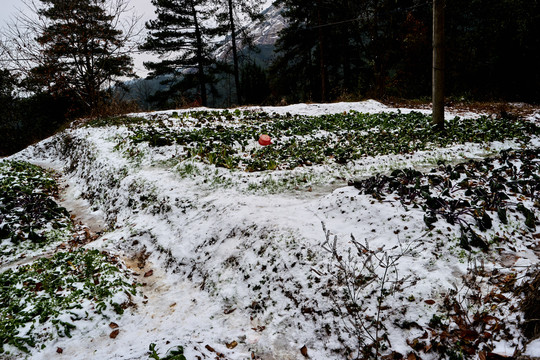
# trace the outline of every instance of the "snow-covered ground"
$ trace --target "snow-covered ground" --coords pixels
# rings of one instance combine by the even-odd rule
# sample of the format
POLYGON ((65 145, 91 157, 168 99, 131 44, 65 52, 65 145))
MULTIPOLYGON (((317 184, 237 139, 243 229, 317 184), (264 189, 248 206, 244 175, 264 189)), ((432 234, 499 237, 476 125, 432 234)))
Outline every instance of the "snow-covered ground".
MULTIPOLYGON (((485 273, 504 275, 514 274, 519 279, 538 262, 534 235, 523 235, 526 241, 500 245, 497 251, 487 253, 461 250, 454 231, 430 231, 426 226, 422 209, 407 208, 396 200, 377 201, 346 182, 409 166, 426 172, 442 160, 452 164, 495 154, 502 150, 521 146, 513 140, 488 144, 466 144, 408 154, 367 157, 346 165, 321 165, 269 172, 244 173, 188 161, 183 166, 168 167, 166 160, 174 157, 174 147, 156 149, 140 146, 143 155, 134 161, 115 148, 115 136, 125 136, 125 128, 76 127, 41 142, 11 157, 56 170, 61 174, 65 191, 61 194, 62 204, 95 231, 105 231, 98 239, 85 246, 117 253, 135 273, 141 294, 133 299, 137 307, 128 309, 118 323, 120 332, 113 340, 108 321, 104 320, 72 332, 72 338, 60 338, 31 354, 31 359, 147 359, 149 344, 154 343, 161 357, 170 348, 183 345, 186 359, 220 358, 233 359, 344 359, 348 348, 353 358, 360 343, 378 335, 391 350, 405 356, 416 350, 425 359, 438 359, 438 352, 413 349, 412 340, 435 337, 427 332, 434 317, 441 315, 445 298, 462 299, 472 313, 482 306, 492 306, 493 302, 469 303, 470 282, 474 281, 481 299, 497 289, 488 276, 474 275, 480 266, 485 273), (354 268, 353 273, 370 276, 366 285, 359 286, 359 301, 365 312, 361 315, 380 319, 381 326, 363 330, 344 310, 338 293, 347 282, 334 273, 341 262, 354 268), (279 187, 279 178, 297 179, 293 187, 279 187), (365 247, 362 254, 355 254, 355 241, 365 247), (335 239, 337 258, 329 251, 335 239), (353 255, 349 262, 347 252, 350 247, 353 255), (362 274, 362 266, 372 269, 362 274)), ((301 104, 282 107, 250 108, 268 112, 315 115, 354 111, 365 112, 397 111, 374 101, 355 103, 321 104, 301 104)), ((491 351, 507 357, 524 348, 526 341, 518 336, 515 326, 519 312, 507 310, 518 301, 511 298, 496 314, 508 323, 508 331, 517 337, 496 337, 490 340, 491 351)), ((527 354, 540 357, 540 342, 528 343, 527 354)), ((538 148, 538 138, 533 137, 528 146, 538 148)), ((523 225, 516 223, 512 225, 518 233, 523 225)))

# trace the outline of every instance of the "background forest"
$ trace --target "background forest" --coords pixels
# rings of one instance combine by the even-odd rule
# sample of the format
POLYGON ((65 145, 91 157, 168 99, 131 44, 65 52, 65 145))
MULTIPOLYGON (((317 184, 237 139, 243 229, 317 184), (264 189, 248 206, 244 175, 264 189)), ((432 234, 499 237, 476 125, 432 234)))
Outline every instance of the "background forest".
MULTIPOLYGON (((0 128, 5 137, 0 146, 0 154, 9 154, 40 138, 51 134, 68 121, 81 116, 105 116, 116 112, 190 106, 227 107, 246 104, 278 104, 300 102, 328 102, 372 98, 383 100, 391 98, 412 99, 428 102, 431 93, 432 19, 432 1, 356 0, 276 0, 273 9, 261 9, 258 2, 246 0, 153 0, 156 18, 146 24, 146 36, 138 37, 133 25, 122 25, 118 20, 127 9, 128 2, 116 1, 123 6, 111 7, 107 0, 40 0, 32 3, 39 20, 27 20, 2 35, 0 45, 0 102, 2 113, 0 128), (150 73, 148 79, 132 79, 132 56, 138 53, 151 53, 160 57, 145 64, 150 73), (277 42, 261 44, 252 29, 267 26, 265 36, 277 36, 277 42), (280 26, 267 27, 277 17, 283 19, 280 26)), ((540 99, 539 53, 540 7, 538 1, 511 0, 473 1, 456 0, 447 2, 445 10, 446 90, 447 99, 459 101, 502 101, 538 103, 540 99)))
MULTIPOLYGON (((310 99, 332 101, 349 94, 379 98, 393 96, 405 98, 419 98, 431 96, 431 41, 432 1, 336 1, 318 0, 315 6, 308 6, 308 1, 281 0, 289 26, 281 33, 277 46, 277 56, 271 67, 272 87, 277 94, 289 96, 294 101, 310 99)), ((445 18, 446 66, 446 95, 467 100, 498 100, 538 102, 540 95, 538 87, 540 77, 537 68, 540 58, 536 51, 540 44, 536 35, 540 30, 540 9, 537 1, 446 1, 445 18)))

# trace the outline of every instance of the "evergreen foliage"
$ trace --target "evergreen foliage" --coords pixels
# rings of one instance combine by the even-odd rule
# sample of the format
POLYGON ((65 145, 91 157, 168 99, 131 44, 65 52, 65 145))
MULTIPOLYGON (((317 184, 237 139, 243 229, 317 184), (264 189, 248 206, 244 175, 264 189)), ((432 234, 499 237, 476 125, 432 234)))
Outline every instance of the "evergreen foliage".
POLYGON ((457 0, 447 2, 446 16, 447 58, 447 72, 448 92, 468 98, 485 100, 500 99, 511 101, 524 101, 538 103, 540 99, 540 73, 537 68, 540 63, 540 36, 540 2, 523 0, 471 1, 457 0))
POLYGON ((132 58, 121 51, 126 41, 121 30, 114 28, 122 9, 117 8, 107 9, 107 0, 40 0, 43 6, 38 12, 39 16, 46 20, 46 25, 41 33, 37 34, 37 41, 42 47, 40 64, 34 68, 28 80, 37 92, 44 91, 53 95, 70 98, 76 103, 81 104, 83 112, 89 112, 94 110, 104 101, 104 89, 110 86, 115 78, 132 75, 132 58))
POLYGON ((240 75, 241 83, 241 91, 244 95, 244 102, 247 104, 262 104, 266 101, 270 94, 269 82, 265 70, 254 62, 246 62, 246 65, 242 66, 240 75))
POLYGON ((0 69, 0 107, 2 110, 3 117, 12 118, 13 116, 13 108, 15 96, 16 79, 8 70, 4 69, 0 69))
POLYGON ((15 89, 15 80, 11 73, 6 69, 0 69, 0 104, 4 105, 12 99, 15 89))
POLYGON ((55 97, 49 94, 41 93, 26 97, 20 97, 17 93, 19 89, 19 80, 9 71, 4 69, 0 71, 0 107, 2 116, 0 118, 0 132, 2 135, 2 141, 0 141, 0 156, 9 155, 22 149, 33 142, 51 135, 66 122, 66 114, 68 111, 69 104, 67 99, 55 97))
POLYGON ((244 92, 244 85, 240 82, 241 49, 246 48, 253 48, 252 39, 250 35, 246 33, 239 23, 239 19, 244 17, 253 22, 261 21, 263 17, 258 1, 248 0, 214 0, 216 5, 216 19, 219 25, 219 32, 227 36, 232 56, 233 67, 232 72, 234 77, 236 98, 236 104, 243 104, 248 93, 244 92))
MULTIPOLYGON (((272 72, 277 78, 275 85, 278 91, 289 97, 289 101, 307 100, 325 101, 338 98, 344 94, 355 93, 379 98, 391 91, 393 84, 400 80, 401 74, 407 74, 411 65, 416 67, 416 74, 424 78, 430 73, 431 46, 426 36, 427 28, 416 24, 418 14, 422 8, 417 0, 396 2, 388 0, 364 1, 332 0, 319 0, 310 6, 311 2, 304 0, 278 0, 277 4, 284 7, 283 15, 290 24, 280 35, 277 45, 278 57, 272 67, 272 72), (407 52, 417 55, 420 51, 423 57, 410 61, 407 52), (426 64, 422 69, 418 64, 426 64)), ((414 90, 400 89, 401 95, 414 90)))
MULTIPOLYGON (((271 68, 273 92, 290 102, 303 101, 331 101, 350 94, 360 97, 382 98, 388 96, 415 98, 430 95, 431 84, 432 16, 431 2, 423 0, 392 1, 388 0, 319 0, 312 2, 305 0, 278 0, 276 4, 283 7, 283 15, 290 25, 281 32, 277 45, 277 57, 271 68)), ((447 95, 470 100, 504 100, 538 102, 540 98, 540 74, 536 68, 540 60, 540 53, 534 50, 540 48, 540 10, 538 2, 521 0, 473 1, 457 0, 446 2, 445 39, 447 52, 446 59, 447 95)))
POLYGON ((207 5, 208 0, 152 0, 152 4, 156 7, 157 19, 147 22, 146 27, 150 32, 141 49, 159 54, 162 60, 158 62, 148 62, 144 64, 151 72, 151 77, 164 76, 163 84, 167 85, 166 90, 159 92, 156 99, 166 103, 170 99, 180 98, 184 101, 199 101, 202 106, 207 106, 208 85, 212 80, 210 67, 216 62, 213 55, 212 37, 217 30, 207 24, 212 14, 207 5), (188 89, 196 89, 195 93, 190 93, 188 89))

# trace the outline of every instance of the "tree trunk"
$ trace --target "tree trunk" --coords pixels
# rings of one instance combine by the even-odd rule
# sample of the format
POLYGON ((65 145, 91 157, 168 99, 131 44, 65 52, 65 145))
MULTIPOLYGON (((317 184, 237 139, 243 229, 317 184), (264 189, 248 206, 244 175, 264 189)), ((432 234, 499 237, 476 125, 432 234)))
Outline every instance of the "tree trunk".
POLYGON ((326 94, 326 68, 324 58, 324 42, 322 25, 321 12, 321 0, 317 0, 317 5, 318 27, 318 36, 320 56, 319 65, 320 69, 321 87, 321 102, 326 102, 327 97, 326 94))
POLYGON ((439 130, 444 130, 444 46, 444 0, 433 0, 433 60, 432 83, 432 116, 433 126, 439 130))
POLYGON ((206 81, 204 70, 203 44, 200 29, 198 22, 197 15, 195 7, 193 0, 191 3, 192 9, 193 19, 194 17, 195 32, 197 43, 197 51, 198 75, 200 88, 201 104, 203 106, 207 106, 206 81))
POLYGON ((371 30, 373 57, 374 85, 374 96, 378 99, 382 98, 384 91, 383 68, 383 55, 386 50, 381 45, 381 41, 379 38, 379 25, 380 1, 376 1, 374 5, 373 25, 371 30))
POLYGON ((232 48, 233 56, 234 76, 236 92, 237 101, 237 105, 241 104, 240 84, 239 77, 239 68, 237 50, 236 43, 236 39, 235 24, 233 14, 233 5, 232 0, 228 0, 229 12, 229 17, 231 32, 232 48))

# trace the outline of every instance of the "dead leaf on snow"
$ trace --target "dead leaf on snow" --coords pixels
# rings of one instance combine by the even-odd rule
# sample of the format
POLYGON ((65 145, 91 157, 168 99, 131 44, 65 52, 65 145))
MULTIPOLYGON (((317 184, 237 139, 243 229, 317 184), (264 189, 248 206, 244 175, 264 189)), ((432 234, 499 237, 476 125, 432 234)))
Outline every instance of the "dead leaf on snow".
POLYGON ((300 350, 301 354, 305 357, 307 358, 309 357, 308 354, 308 350, 306 346, 304 345, 300 350))
POLYGON ((149 277, 153 275, 153 270, 151 270, 147 271, 144 275, 144 277, 149 277))
POLYGON ((119 327, 119 325, 113 322, 112 321, 109 325, 109 326, 111 329, 115 329, 119 327))
POLYGON ((513 359, 513 357, 512 356, 508 356, 502 355, 495 353, 491 352, 487 354, 487 360, 498 360, 513 359))
POLYGON ((232 343, 227 343, 226 346, 228 349, 233 349, 239 344, 235 341, 230 342, 232 343))
POLYGON ((216 354, 217 358, 223 358, 224 356, 225 355, 217 351, 209 345, 205 345, 205 347, 207 350, 216 354))
POLYGON ((117 330, 112 331, 109 336, 110 336, 110 338, 114 339, 118 336, 119 332, 119 329, 115 329, 117 330))

